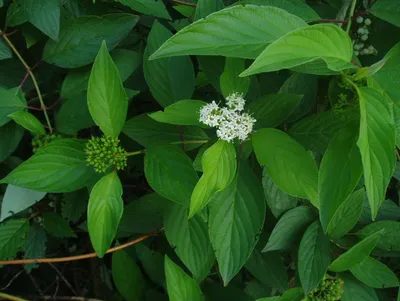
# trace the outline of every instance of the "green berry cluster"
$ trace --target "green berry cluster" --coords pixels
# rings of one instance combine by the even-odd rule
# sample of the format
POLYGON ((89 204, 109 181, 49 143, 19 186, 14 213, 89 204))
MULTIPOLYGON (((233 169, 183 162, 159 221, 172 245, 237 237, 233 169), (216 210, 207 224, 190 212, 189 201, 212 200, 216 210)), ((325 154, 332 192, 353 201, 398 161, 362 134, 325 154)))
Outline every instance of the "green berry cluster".
POLYGON ((51 134, 49 135, 35 135, 33 138, 31 143, 33 148, 33 153, 35 153, 41 148, 47 145, 51 142, 62 138, 62 136, 61 135, 51 134))
POLYGON ((356 22, 359 26, 357 30, 355 35, 355 39, 353 41, 354 49, 354 53, 356 56, 365 55, 376 54, 377 50, 371 45, 367 45, 366 42, 369 38, 370 33, 368 29, 369 27, 372 23, 371 19, 367 18, 365 20, 362 16, 358 16, 360 17, 357 17, 356 22))
POLYGON ((332 277, 326 273, 318 287, 311 292, 303 301, 337 301, 341 299, 343 292, 343 285, 344 283, 342 279, 337 277, 332 277))
POLYGON ((106 172, 108 168, 112 166, 118 170, 122 169, 127 166, 127 154, 125 150, 119 145, 119 138, 106 137, 104 136, 100 138, 98 137, 92 137, 86 145, 85 150, 87 157, 87 162, 89 166, 93 166, 96 172, 101 173, 106 172))

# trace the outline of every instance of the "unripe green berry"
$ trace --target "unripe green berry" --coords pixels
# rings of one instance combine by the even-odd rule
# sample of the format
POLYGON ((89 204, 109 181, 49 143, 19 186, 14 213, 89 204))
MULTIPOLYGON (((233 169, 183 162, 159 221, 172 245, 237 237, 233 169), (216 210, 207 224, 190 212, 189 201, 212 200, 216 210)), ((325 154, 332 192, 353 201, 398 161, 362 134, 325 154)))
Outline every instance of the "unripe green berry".
POLYGON ((360 17, 357 17, 356 22, 360 24, 363 23, 364 19, 362 16, 358 16, 360 17))
POLYGON ((364 22, 364 24, 368 26, 371 25, 372 21, 370 20, 372 19, 366 18, 364 22))

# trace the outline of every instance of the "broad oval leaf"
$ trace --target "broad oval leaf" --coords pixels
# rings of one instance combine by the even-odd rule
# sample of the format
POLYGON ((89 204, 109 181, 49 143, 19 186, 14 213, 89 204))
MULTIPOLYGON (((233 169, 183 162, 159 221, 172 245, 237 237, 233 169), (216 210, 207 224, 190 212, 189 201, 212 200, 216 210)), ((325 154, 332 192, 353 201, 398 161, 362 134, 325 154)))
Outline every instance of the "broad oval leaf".
POLYGON ((396 0, 379 0, 375 2, 370 11, 371 13, 379 18, 380 18, 397 26, 400 27, 400 21, 398 15, 399 17, 400 11, 400 3, 396 0))
POLYGON ((118 70, 108 52, 106 43, 104 40, 94 63, 89 80, 88 91, 88 107, 92 118, 106 136, 117 137, 124 127, 128 106, 128 99, 118 70))
POLYGON ((374 289, 365 285, 350 275, 346 274, 343 275, 344 285, 344 290, 341 301, 379 301, 378 297, 374 289))
POLYGON ((227 57, 225 61, 225 67, 223 72, 220 77, 220 86, 222 93, 222 95, 226 98, 233 93, 239 93, 245 96, 249 90, 250 82, 250 78, 242 78, 238 76, 245 68, 245 60, 240 58, 231 58, 227 57))
POLYGON ((314 206, 318 206, 317 192, 318 182, 318 169, 316 164, 310 153, 309 153, 299 144, 284 132, 276 129, 269 128, 259 130, 253 134, 252 138, 254 150, 259 163, 265 167, 275 184, 283 191, 294 196, 310 199, 314 206))
POLYGON ((112 256, 112 274, 113 280, 119 292, 125 300, 130 301, 141 301, 143 297, 145 290, 145 281, 142 274, 140 268, 136 264, 134 260, 123 250, 119 250, 121 251, 114 252, 112 256))
POLYGON ((12 219, 7 221, 0 224, 0 260, 7 260, 15 256, 19 250, 25 243, 26 236, 29 230, 29 221, 26 219, 12 219))
POLYGON ((300 206, 290 210, 283 215, 275 226, 268 240, 267 244, 263 250, 263 252, 278 250, 289 250, 299 239, 299 237, 316 218, 316 215, 312 207, 304 206, 300 206))
POLYGON ((165 256, 165 269, 167 288, 168 295, 171 301, 180 301, 184 300, 199 301, 204 301, 204 298, 200 289, 199 285, 191 278, 177 265, 167 256, 165 256))
POLYGON ((2 100, 0 103, 0 126, 4 125, 5 124, 11 120, 11 119, 8 115, 15 112, 20 111, 24 111, 27 105, 25 99, 18 97, 18 95, 17 94, 12 92, 12 90, 8 90, 0 87, 0 99, 2 100))
POLYGON ((119 2, 121 2, 120 3, 129 7, 133 10, 145 14, 170 20, 171 18, 166 8, 164 3, 162 1, 154 0, 113 0, 119 2))
POLYGON ((351 60, 353 53, 353 46, 350 37, 341 28, 336 25, 330 24, 318 24, 309 27, 298 29, 287 34, 274 42, 265 49, 257 58, 250 67, 241 74, 241 76, 248 76, 254 74, 265 72, 269 72, 296 67, 308 63, 318 60, 323 60, 329 70, 336 71, 352 68, 351 60))
POLYGON ((397 276, 391 271, 389 267, 377 260, 371 257, 370 256, 357 265, 350 269, 351 273, 359 280, 370 287, 380 289, 399 286, 399 280, 397 276))
POLYGON ((368 225, 364 227, 364 228, 357 232, 357 235, 362 239, 382 230, 383 232, 381 238, 377 244, 377 248, 384 250, 391 251, 400 251, 400 222, 392 221, 380 221, 368 225))
POLYGON ((224 8, 225 6, 223 1, 221 0, 198 0, 196 4, 196 8, 194 16, 194 21, 207 17, 208 15, 212 13, 220 10, 224 8))
POLYGON ((118 177, 117 173, 114 171, 104 176, 96 183, 91 192, 90 195, 88 207, 88 228, 91 241, 94 249, 99 257, 103 257, 110 246, 116 234, 119 223, 123 213, 124 206, 122 198, 122 185, 118 177))
POLYGON ((0 127, 0 135, 1 139, 0 150, 0 162, 4 161, 7 157, 13 153, 18 146, 22 138, 24 133, 24 129, 20 126, 18 125, 14 122, 8 122, 8 123, 0 127))
POLYGON ((45 129, 41 122, 33 115, 31 113, 24 111, 18 111, 7 115, 12 119, 18 124, 32 133, 38 135, 45 135, 46 133, 45 129))
POLYGON ((394 172, 396 159, 395 154, 395 127, 393 117, 392 105, 387 97, 384 96, 372 88, 361 87, 357 89, 359 97, 361 118, 360 123, 360 134, 357 143, 360 150, 363 164, 365 184, 371 208, 371 213, 373 220, 376 217, 380 206, 385 198, 386 190, 392 176, 394 172))
POLYGON ((347 127, 340 131, 337 135, 331 142, 321 161, 318 178, 318 197, 320 209, 320 218, 323 229, 327 234, 327 229, 339 208, 349 196, 357 185, 361 177, 363 171, 360 153, 356 145, 357 135, 357 128, 347 127), (337 180, 332 181, 333 178, 337 180))
POLYGON ((299 28, 309 26, 303 20, 279 8, 267 6, 246 5, 246 6, 236 6, 224 9, 197 21, 181 30, 166 42, 152 55, 150 59, 155 59, 172 56, 185 55, 220 55, 230 57, 251 58, 255 58, 265 49, 266 45, 274 41, 287 33, 299 28), (236 30, 240 27, 240 31, 236 30))
POLYGON ((236 177, 229 186, 214 196, 209 204, 209 230, 211 242, 214 248, 219 267, 219 269, 225 285, 237 274, 246 262, 252 253, 256 245, 264 223, 266 211, 265 202, 260 185, 257 178, 245 162, 242 161, 236 177))
POLYGON ((233 145, 223 140, 219 140, 204 152, 202 159, 202 164, 203 174, 193 190, 190 201, 190 205, 189 218, 193 216, 204 208, 209 202, 215 193, 224 189, 232 182, 235 176, 237 167, 236 156, 236 151, 233 145))
POLYGON ((300 280, 305 293, 307 295, 319 285, 328 268, 331 259, 330 248, 330 240, 324 234, 323 228, 321 226, 319 221, 316 221, 308 227, 303 236, 300 243, 298 255, 298 268, 300 280))
POLYGON ((178 204, 174 204, 167 211, 164 218, 165 233, 168 241, 184 264, 188 267, 192 274, 194 279, 200 282, 207 276, 213 264, 215 259, 208 232, 207 223, 198 215, 188 220, 188 209, 178 204))
POLYGON ((86 140, 70 139, 62 139, 52 142, 47 146, 37 151, 32 157, 25 161, 4 178, 0 182, 34 190, 39 191, 55 193, 66 192, 70 192, 85 187, 95 174, 92 168, 87 166, 86 157, 84 150, 86 140))
POLYGON ((328 270, 335 272, 342 272, 350 269, 358 264, 368 257, 372 251, 376 246, 383 233, 383 229, 379 231, 374 233, 369 236, 353 246, 349 250, 342 254, 331 263, 328 270))
POLYGON ((98 50, 103 40, 107 41, 108 49, 110 50, 116 47, 118 43, 122 40, 137 23, 138 17, 130 14, 118 13, 101 16, 85 16, 70 20, 61 26, 59 37, 58 41, 50 40, 46 43, 43 54, 43 59, 47 62, 63 68, 74 68, 83 66, 93 62, 98 52, 98 50))

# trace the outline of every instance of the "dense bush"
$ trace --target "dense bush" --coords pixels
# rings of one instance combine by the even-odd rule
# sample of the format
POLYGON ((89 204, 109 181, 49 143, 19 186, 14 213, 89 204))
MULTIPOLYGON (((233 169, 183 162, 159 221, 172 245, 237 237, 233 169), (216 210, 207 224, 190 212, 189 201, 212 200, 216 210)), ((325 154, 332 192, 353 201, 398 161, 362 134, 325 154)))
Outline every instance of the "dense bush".
POLYGON ((101 300, 154 301, 252 301, 377 301, 396 300, 400 269, 399 153, 400 139, 400 0, 242 0, 238 3, 228 0, 97 0, 0 0, 0 192, 1 196, 0 239, 0 300, 85 300, 90 296, 101 300))

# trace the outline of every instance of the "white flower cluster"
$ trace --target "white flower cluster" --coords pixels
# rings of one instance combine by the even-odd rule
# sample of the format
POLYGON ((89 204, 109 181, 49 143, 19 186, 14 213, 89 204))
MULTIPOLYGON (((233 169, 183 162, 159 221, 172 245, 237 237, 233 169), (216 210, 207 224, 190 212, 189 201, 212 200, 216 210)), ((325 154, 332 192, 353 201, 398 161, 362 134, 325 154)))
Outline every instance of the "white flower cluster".
POLYGON ((377 52, 375 48, 371 45, 365 45, 364 42, 368 40, 369 36, 369 32, 368 28, 372 23, 371 19, 367 18, 365 20, 362 16, 358 16, 360 17, 357 17, 356 21, 360 26, 357 31, 357 36, 355 40, 353 41, 354 43, 354 54, 357 56, 361 55, 365 55, 376 54, 377 52))
POLYGON ((245 141, 253 130, 253 126, 256 121, 252 116, 244 111, 245 100, 242 94, 237 93, 233 93, 226 98, 227 103, 227 107, 220 108, 213 100, 213 102, 202 107, 200 111, 200 121, 205 124, 212 127, 217 127, 217 136, 222 140, 230 142, 237 138, 241 141, 245 141))

